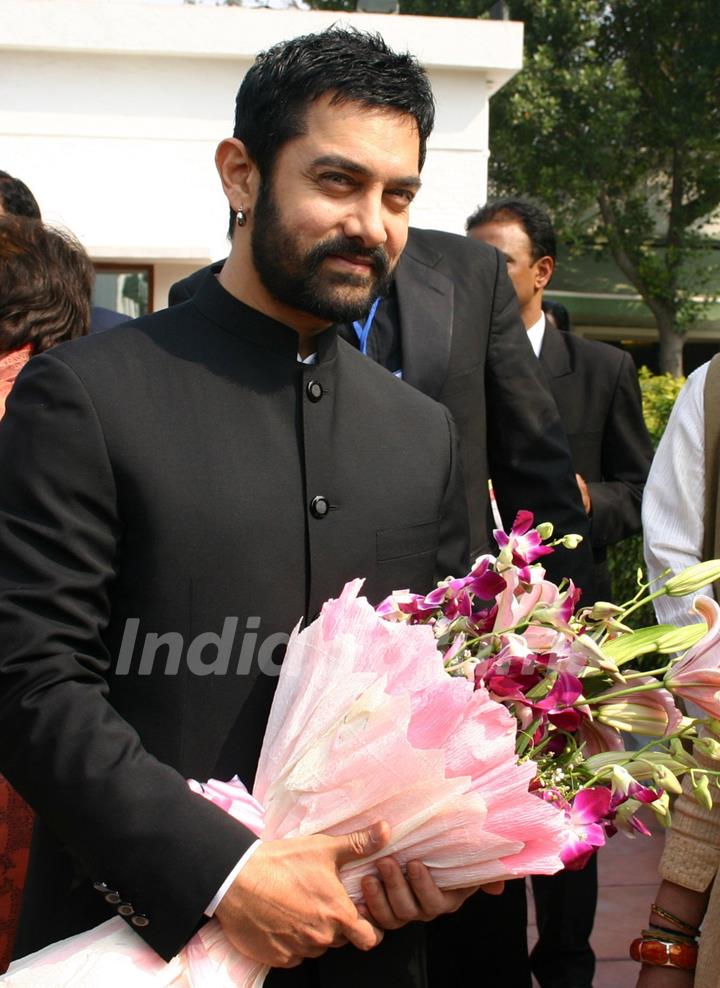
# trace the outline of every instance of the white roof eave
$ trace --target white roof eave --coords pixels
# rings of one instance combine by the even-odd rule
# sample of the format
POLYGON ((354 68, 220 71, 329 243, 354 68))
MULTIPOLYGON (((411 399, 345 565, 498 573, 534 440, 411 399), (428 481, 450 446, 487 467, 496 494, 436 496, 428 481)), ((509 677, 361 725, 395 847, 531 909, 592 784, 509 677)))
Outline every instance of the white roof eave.
POLYGON ((468 19, 289 10, 251 9, 186 5, 171 6, 148 3, 114 3, 107 0, 0 0, 0 50, 69 52, 185 58, 249 59, 282 39, 320 31, 337 22, 380 33, 394 50, 410 50, 428 68, 463 71, 483 69, 498 82, 497 88, 522 67, 523 25, 518 22, 468 19))

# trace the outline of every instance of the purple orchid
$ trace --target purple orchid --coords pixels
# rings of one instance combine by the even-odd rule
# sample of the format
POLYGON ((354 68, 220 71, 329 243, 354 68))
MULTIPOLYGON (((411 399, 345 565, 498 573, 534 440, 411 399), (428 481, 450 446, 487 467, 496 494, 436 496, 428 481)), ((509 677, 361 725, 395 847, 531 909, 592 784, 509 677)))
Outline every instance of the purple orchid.
POLYGON ((583 721, 589 717, 589 711, 587 707, 577 707, 573 705, 583 696, 583 689, 581 681, 576 677, 566 672, 560 672, 549 693, 541 700, 533 702, 533 709, 545 716, 553 724, 561 730, 571 732, 577 731, 583 721))
POLYGON ((570 835, 560 855, 566 870, 581 870, 599 847, 605 845, 605 832, 602 823, 610 811, 611 793, 606 787, 593 787, 588 789, 584 789, 577 793, 566 813, 570 831, 570 835))
POLYGON ((532 528, 534 517, 533 512, 521 510, 517 513, 509 535, 500 529, 495 530, 493 534, 502 554, 506 554, 518 571, 521 580, 528 581, 532 578, 529 567, 536 559, 554 552, 552 548, 544 544, 537 530, 532 528))

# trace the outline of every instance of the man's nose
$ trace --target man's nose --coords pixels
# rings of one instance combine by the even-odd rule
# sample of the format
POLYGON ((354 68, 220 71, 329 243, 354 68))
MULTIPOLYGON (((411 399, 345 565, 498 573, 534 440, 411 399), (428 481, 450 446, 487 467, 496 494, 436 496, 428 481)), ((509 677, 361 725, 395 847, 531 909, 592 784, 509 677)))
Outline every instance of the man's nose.
POLYGON ((368 193, 357 200, 345 219, 344 232, 347 237, 361 240, 364 247, 375 247, 384 245, 387 240, 387 232, 385 224, 385 213, 381 194, 368 193))

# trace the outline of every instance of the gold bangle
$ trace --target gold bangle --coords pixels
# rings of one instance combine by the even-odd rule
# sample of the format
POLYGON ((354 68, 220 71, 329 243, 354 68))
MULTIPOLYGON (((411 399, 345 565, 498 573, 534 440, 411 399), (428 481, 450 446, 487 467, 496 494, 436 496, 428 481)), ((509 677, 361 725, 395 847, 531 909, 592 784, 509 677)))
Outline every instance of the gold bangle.
POLYGON ((686 932, 694 937, 700 936, 700 927, 696 927, 654 903, 653 903, 650 910, 660 917, 677 925, 681 931, 686 932))

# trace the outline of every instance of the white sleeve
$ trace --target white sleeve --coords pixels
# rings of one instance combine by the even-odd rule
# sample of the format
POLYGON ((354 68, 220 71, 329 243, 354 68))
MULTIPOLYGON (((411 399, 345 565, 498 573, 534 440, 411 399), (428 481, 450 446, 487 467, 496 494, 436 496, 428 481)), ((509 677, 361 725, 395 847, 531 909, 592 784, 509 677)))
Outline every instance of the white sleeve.
POLYGON ((247 849, 225 880, 216 894, 204 912, 205 916, 212 917, 224 896, 231 886, 239 873, 261 844, 262 842, 259 838, 247 849))
MULTIPOLYGON (((708 365, 704 364, 690 375, 677 400, 654 458, 644 493, 642 511, 645 559, 650 579, 655 579, 666 570, 676 573, 702 560, 704 533, 705 465, 704 448, 704 388, 708 365)), ((653 602, 659 622, 679 624, 691 623, 689 611, 694 595, 682 598, 662 596, 653 602)), ((707 587, 698 592, 712 596, 712 589, 707 587)))

